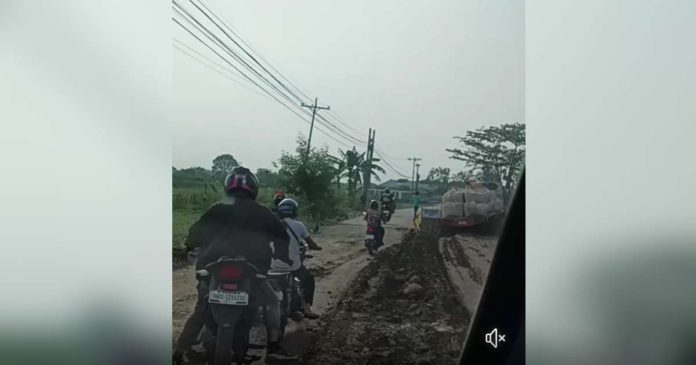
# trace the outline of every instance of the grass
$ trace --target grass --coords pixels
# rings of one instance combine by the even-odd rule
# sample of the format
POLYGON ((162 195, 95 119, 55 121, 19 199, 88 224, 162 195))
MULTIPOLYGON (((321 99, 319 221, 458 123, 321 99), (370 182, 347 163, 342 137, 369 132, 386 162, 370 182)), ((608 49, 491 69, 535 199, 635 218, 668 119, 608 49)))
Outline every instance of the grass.
MULTIPOLYGON (((172 251, 174 260, 178 261, 186 257, 185 241, 190 227, 203 213, 207 209, 221 198, 221 194, 210 191, 206 194, 203 188, 173 188, 172 204, 173 208, 172 215, 172 251)), ((357 213, 343 206, 343 203, 332 212, 333 217, 326 218, 323 222, 330 224, 353 216, 357 213)), ((262 188, 257 199, 260 203, 268 205, 272 200, 273 195, 276 190, 268 188, 262 188)), ((311 229, 315 229, 315 223, 307 216, 307 212, 302 207, 304 203, 300 202, 300 219, 311 229)))
POLYGON ((174 249, 184 249, 184 243, 190 227, 201 215, 205 211, 201 210, 174 210, 172 218, 173 226, 172 237, 174 249))

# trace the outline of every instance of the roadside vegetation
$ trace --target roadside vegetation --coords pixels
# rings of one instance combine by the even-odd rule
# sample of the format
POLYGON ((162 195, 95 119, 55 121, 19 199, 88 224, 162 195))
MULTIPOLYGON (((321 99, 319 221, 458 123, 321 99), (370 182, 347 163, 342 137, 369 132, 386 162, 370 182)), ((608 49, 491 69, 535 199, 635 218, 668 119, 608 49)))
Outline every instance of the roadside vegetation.
MULTIPOLYGON (((261 186, 258 201, 269 206, 276 191, 283 191, 300 203, 300 217, 313 231, 318 231, 323 224, 330 224, 359 214, 363 209, 365 202, 363 179, 369 173, 372 181, 379 183, 386 171, 378 164, 380 160, 367 161, 365 152, 354 148, 339 151, 339 157, 331 156, 326 146, 307 148, 306 138, 299 136, 295 151, 286 151, 272 164, 273 169, 259 168, 255 172, 261 186)), ((432 167, 423 182, 436 187, 435 194, 441 194, 453 186, 462 186, 470 179, 499 183, 503 188, 506 201, 512 192, 524 165, 525 147, 525 124, 516 123, 480 128, 473 131, 467 131, 465 136, 454 137, 461 145, 455 148, 448 148, 452 158, 464 162, 463 170, 455 174, 447 167, 432 167)), ((222 197, 224 179, 234 166, 244 165, 231 154, 223 154, 213 158, 211 168, 197 167, 178 169, 172 166, 173 198, 173 229, 172 236, 174 261, 185 258, 184 242, 190 226, 209 207, 222 197)), ((411 202, 400 202, 402 206, 411 202)))
MULTIPOLYGON (((260 168, 255 171, 260 187, 258 201, 270 206, 274 194, 278 191, 283 191, 300 204, 300 218, 314 231, 319 230, 321 225, 334 223, 359 214, 362 210, 362 173, 369 169, 374 179, 378 173, 384 173, 383 169, 375 164, 370 165, 364 159, 364 153, 360 154, 354 149, 342 154, 343 159, 331 156, 326 147, 312 147, 308 152, 306 139, 298 136, 296 151, 282 153, 278 161, 273 163, 274 169, 260 168)), ((230 154, 223 154, 213 159, 211 168, 195 167, 182 169, 172 168, 173 195, 172 199, 173 211, 173 257, 176 262, 186 257, 184 244, 189 228, 207 208, 219 200, 223 195, 224 178, 233 167, 243 164, 230 154)))

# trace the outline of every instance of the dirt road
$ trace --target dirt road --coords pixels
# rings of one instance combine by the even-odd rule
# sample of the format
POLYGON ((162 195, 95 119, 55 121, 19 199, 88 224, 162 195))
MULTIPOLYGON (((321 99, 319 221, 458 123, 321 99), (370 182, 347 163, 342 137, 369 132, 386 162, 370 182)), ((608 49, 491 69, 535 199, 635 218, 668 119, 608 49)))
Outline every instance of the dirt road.
MULTIPOLYGON (((305 263, 309 270, 313 272, 316 278, 316 286, 314 311, 323 315, 335 302, 350 282, 368 263, 370 259, 363 244, 365 229, 365 223, 361 216, 332 226, 322 227, 319 233, 313 235, 316 242, 323 247, 323 251, 315 251, 309 252, 315 257, 307 259, 305 263)), ((173 338, 177 337, 194 305, 196 298, 195 287, 196 283, 193 265, 173 271, 173 338)), ((305 352, 314 342, 313 334, 316 327, 316 321, 303 320, 297 325, 291 322, 284 346, 289 350, 299 353, 305 352)), ((408 209, 396 210, 392 219, 385 227, 385 249, 390 246, 401 241, 402 234, 411 226, 412 210, 408 209)))
POLYGON ((302 360, 306 364, 439 364, 454 364, 468 328, 469 316, 465 308, 461 305, 449 280, 438 249, 437 241, 409 231, 403 238, 403 242, 385 249, 351 283, 335 309, 331 310, 324 320, 327 324, 319 329, 318 341, 302 360))

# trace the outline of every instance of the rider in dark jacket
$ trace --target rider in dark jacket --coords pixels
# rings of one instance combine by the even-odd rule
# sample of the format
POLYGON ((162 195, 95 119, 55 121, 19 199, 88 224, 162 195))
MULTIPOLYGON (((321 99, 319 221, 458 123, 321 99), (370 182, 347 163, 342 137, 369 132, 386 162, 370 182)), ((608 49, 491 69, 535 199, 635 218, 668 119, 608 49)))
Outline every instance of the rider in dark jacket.
POLYGON ((395 193, 391 192, 389 188, 387 188, 381 193, 380 198, 382 205, 388 207, 388 209, 393 215, 395 208, 395 203, 394 205, 395 197, 395 193))
MULTIPOLYGON (((223 256, 243 256, 263 273, 267 273, 273 257, 292 264, 288 256, 289 235, 276 215, 267 207, 255 201, 258 194, 258 181, 252 172, 243 167, 235 167, 225 181, 226 198, 208 209, 191 227, 185 244, 189 250, 199 248, 196 265, 196 271, 204 269, 206 265, 217 260, 223 256)), ((175 362, 180 362, 184 352, 197 342, 197 337, 204 324, 207 290, 207 283, 201 279, 198 284, 198 298, 193 312, 188 319, 177 341, 174 356, 175 362)))

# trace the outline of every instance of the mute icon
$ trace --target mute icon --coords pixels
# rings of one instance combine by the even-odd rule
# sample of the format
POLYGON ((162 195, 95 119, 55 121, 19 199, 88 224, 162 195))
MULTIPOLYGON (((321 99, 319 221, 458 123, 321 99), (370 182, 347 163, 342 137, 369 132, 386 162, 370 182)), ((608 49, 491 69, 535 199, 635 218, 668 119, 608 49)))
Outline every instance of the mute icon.
POLYGON ((489 344, 494 348, 497 349, 499 343, 505 342, 505 335, 499 334, 497 328, 495 328, 489 333, 485 334, 485 342, 489 344))

